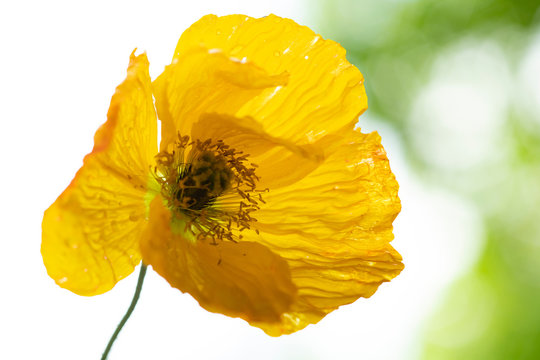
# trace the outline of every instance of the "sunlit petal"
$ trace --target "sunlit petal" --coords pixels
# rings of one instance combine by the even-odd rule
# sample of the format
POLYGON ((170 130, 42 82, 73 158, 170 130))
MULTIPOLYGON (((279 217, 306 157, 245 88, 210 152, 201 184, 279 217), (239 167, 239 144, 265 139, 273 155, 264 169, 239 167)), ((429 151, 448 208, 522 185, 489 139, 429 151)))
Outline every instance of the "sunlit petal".
POLYGON ((156 104, 159 116, 162 123, 162 150, 175 139, 178 131, 183 135, 189 135, 192 124, 204 113, 213 112, 233 114, 247 102, 267 88, 274 88, 279 85, 286 85, 289 76, 285 72, 269 74, 251 62, 245 62, 230 57, 218 50, 211 50, 197 46, 192 48, 181 57, 175 60, 153 84, 156 98, 156 104))
POLYGON ((150 265, 173 286, 184 292, 188 292, 207 310, 245 319, 250 322, 259 321, 267 323, 279 323, 281 314, 288 310, 296 295, 296 289, 291 281, 287 263, 260 244, 245 242, 236 243, 225 241, 214 244, 208 240, 195 240, 187 233, 183 231, 183 224, 179 223, 171 225, 171 212, 163 206, 161 197, 157 197, 151 204, 150 221, 142 237, 141 246, 144 262, 150 265))
POLYGON ((126 80, 120 85, 112 99, 107 122, 96 132, 94 150, 84 158, 84 164, 68 187, 45 213, 43 221, 42 250, 43 259, 49 275, 61 286, 81 295, 93 295, 105 292, 114 286, 117 281, 130 274, 140 261, 138 242, 146 214, 145 199, 147 188, 149 168, 157 146, 156 119, 153 106, 147 58, 144 54, 136 57, 132 54, 126 80))
POLYGON ((340 143, 326 161, 308 176, 292 185, 265 194, 266 203, 257 213, 257 221, 254 225, 261 234, 246 233, 245 239, 263 244, 288 261, 293 281, 299 290, 299 298, 288 315, 283 317, 284 328, 260 326, 273 335, 280 331, 292 332, 318 321, 329 312, 341 305, 354 302, 358 297, 370 297, 380 284, 397 276, 403 268, 401 257, 388 243, 393 239, 392 222, 401 208, 397 195, 398 185, 389 167, 385 152, 380 143, 380 138, 377 133, 365 134, 355 131, 340 143))
POLYGON ((269 134, 300 143, 310 143, 344 128, 352 129, 358 117, 367 107, 367 99, 363 85, 364 79, 359 70, 348 62, 345 56, 345 50, 338 44, 332 41, 323 39, 308 28, 297 24, 293 21, 272 15, 258 19, 240 15, 218 17, 208 14, 184 32, 179 41, 175 51, 174 60, 180 61, 196 47, 201 46, 211 49, 219 49, 226 55, 252 62, 269 74, 280 74, 285 72, 291 75, 286 86, 266 89, 240 109, 236 116, 241 117, 249 116, 260 122, 269 134))

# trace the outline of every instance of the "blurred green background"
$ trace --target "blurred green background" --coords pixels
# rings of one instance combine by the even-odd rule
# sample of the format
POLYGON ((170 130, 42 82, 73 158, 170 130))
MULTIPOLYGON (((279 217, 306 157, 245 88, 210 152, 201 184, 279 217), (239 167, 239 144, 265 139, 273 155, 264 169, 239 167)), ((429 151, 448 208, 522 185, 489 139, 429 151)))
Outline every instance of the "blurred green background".
MULTIPOLYGON (((348 57, 365 75, 369 101, 368 119, 379 128, 381 124, 393 128, 403 145, 406 159, 416 174, 432 186, 441 187, 470 201, 479 213, 485 236, 480 255, 472 269, 456 281, 446 292, 443 300, 424 326, 421 357, 427 359, 540 359, 540 64, 540 1, 480 0, 441 1, 437 0, 398 1, 394 0, 323 0, 323 6, 315 10, 322 34, 341 43, 348 50, 348 57)), ((426 221, 431 210, 426 208, 426 221)))

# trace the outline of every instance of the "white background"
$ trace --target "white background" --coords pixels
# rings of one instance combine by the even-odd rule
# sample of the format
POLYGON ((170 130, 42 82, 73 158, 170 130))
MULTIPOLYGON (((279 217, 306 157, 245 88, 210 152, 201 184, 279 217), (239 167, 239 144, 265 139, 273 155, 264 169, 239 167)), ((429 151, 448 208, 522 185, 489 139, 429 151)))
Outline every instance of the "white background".
MULTIPOLYGON (((105 120, 109 102, 116 86, 124 79, 130 53, 135 47, 147 52, 151 65, 151 75, 154 79, 170 60, 178 38, 184 29, 207 13, 222 15, 236 13, 260 17, 271 13, 291 18, 318 31, 308 8, 317 2, 299 1, 198 1, 194 2, 170 1, 64 1, 24 1, 0 4, 0 184, 2 192, 0 199, 0 359, 98 359, 115 327, 129 305, 136 281, 136 273, 118 284, 111 292, 95 297, 80 297, 58 287, 47 275, 40 256, 41 222, 44 211, 66 187, 82 163, 83 156, 92 150, 94 132, 105 120)), ((380 132, 400 185, 403 210, 395 223, 395 246, 405 259, 406 269, 392 283, 383 285, 371 299, 362 299, 331 314, 318 324, 292 335, 272 338, 241 320, 206 312, 190 297, 172 288, 149 268, 141 299, 134 314, 120 335, 109 359, 393 359, 416 358, 420 349, 423 321, 444 295, 443 290, 452 279, 466 271, 481 247, 482 229, 478 224, 474 208, 458 197, 422 184, 408 169, 401 147, 392 129, 381 127, 367 112, 360 120, 360 127, 380 132)))

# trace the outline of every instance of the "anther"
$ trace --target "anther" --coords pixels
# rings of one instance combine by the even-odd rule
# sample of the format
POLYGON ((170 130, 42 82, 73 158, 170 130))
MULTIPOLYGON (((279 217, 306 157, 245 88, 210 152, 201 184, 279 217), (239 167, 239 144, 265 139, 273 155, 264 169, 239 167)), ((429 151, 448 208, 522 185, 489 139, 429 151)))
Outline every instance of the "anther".
POLYGON ((191 231, 197 240, 209 239, 216 244, 216 240, 228 240, 236 242, 242 235, 233 235, 234 231, 242 231, 250 228, 251 223, 257 220, 249 215, 260 208, 257 201, 264 202, 260 193, 267 190, 256 190, 256 183, 259 179, 255 174, 256 165, 248 162, 249 154, 245 154, 232 148, 221 140, 214 141, 210 139, 203 141, 198 140, 190 141, 188 137, 179 135, 173 147, 159 153, 156 157, 157 165, 154 170, 155 178, 161 185, 162 195, 167 201, 171 212, 185 221, 184 231, 191 231))

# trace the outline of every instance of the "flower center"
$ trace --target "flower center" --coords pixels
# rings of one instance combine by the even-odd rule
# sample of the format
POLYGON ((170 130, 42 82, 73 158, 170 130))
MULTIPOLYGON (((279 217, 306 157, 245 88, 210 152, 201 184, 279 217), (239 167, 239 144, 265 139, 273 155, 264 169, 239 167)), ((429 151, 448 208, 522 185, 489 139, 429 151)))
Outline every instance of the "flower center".
POLYGON ((222 155, 218 155, 210 151, 206 150, 190 163, 185 166, 177 181, 177 191, 175 197, 186 209, 195 210, 200 210, 211 205, 215 200, 218 197, 231 187, 231 182, 234 178, 234 174, 228 163, 226 158, 222 155))
POLYGON ((256 165, 248 162, 248 156, 230 147, 220 140, 214 141, 210 139, 203 141, 198 140, 190 141, 189 137, 179 135, 178 140, 166 151, 161 151, 156 157, 155 178, 161 186, 161 192, 175 218, 185 223, 184 231, 190 231, 197 239, 210 237, 215 244, 217 240, 225 240, 237 241, 243 237, 239 233, 247 229, 256 220, 250 214, 259 208, 259 201, 263 202, 261 191, 256 189, 256 184, 259 179, 255 173, 256 165))

